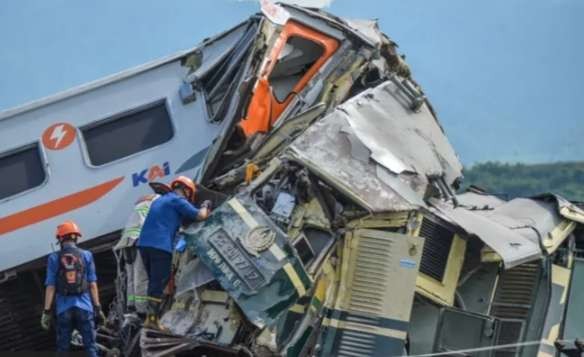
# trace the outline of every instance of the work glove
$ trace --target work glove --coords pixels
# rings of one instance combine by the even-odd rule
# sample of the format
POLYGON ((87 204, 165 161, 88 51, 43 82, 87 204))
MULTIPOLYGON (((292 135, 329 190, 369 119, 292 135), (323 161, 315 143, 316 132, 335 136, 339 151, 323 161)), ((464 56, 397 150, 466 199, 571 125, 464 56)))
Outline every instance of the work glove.
POLYGON ((205 208, 209 210, 209 212, 212 208, 212 201, 210 200, 206 200, 202 202, 201 207, 201 208, 205 208))
POLYGON ((41 318, 41 326, 43 330, 48 331, 50 329, 52 321, 52 314, 50 310, 43 310, 41 318))
POLYGON ((105 323, 106 319, 106 317, 101 307, 101 305, 95 305, 94 308, 94 316, 95 324, 98 325, 102 325, 105 323))

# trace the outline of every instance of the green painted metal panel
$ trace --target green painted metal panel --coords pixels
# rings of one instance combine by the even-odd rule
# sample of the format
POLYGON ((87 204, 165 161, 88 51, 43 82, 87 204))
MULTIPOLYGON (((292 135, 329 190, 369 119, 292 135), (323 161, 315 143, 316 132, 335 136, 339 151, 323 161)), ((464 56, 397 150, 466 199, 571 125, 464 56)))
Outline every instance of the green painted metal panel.
POLYGON ((571 285, 564 327, 563 339, 568 340, 584 337, 584 309, 581 307, 584 300, 584 259, 578 258, 575 260, 572 274, 571 285))

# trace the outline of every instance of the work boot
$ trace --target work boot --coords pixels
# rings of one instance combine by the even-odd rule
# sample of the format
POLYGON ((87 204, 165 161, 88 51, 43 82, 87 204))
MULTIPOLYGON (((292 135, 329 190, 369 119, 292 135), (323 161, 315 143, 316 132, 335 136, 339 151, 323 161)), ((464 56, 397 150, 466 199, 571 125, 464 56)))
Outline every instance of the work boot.
POLYGON ((164 332, 168 332, 168 329, 161 325, 159 318, 159 313, 160 303, 155 301, 148 301, 148 308, 146 318, 143 325, 143 328, 156 330, 164 332))

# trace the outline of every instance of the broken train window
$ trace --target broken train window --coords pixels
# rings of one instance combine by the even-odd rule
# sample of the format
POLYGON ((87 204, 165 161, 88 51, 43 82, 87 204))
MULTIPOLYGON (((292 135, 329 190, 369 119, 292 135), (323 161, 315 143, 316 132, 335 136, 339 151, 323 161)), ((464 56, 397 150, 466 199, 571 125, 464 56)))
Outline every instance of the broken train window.
POLYGON ((254 42, 258 27, 256 22, 252 22, 241 38, 227 54, 213 69, 209 71, 200 79, 206 102, 210 121, 221 121, 226 114, 229 106, 230 100, 234 93, 238 88, 247 66, 244 65, 251 46, 254 42))
POLYGON ((310 40, 296 36, 289 37, 284 47, 279 54, 277 61, 269 77, 269 81, 272 87, 274 97, 280 103, 284 102, 293 91, 296 85, 323 54, 325 49, 318 44, 310 40))

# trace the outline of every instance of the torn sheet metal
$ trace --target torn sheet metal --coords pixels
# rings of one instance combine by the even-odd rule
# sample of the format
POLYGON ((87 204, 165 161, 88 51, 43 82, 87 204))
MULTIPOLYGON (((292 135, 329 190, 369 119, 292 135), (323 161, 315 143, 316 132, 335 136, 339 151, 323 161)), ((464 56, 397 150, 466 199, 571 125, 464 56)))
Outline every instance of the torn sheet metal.
POLYGON ((308 275, 287 241, 287 237, 258 206, 243 194, 226 202, 217 208, 209 219, 194 226, 185 231, 187 244, 210 270, 215 278, 237 303, 250 322, 261 328, 272 323, 312 287, 312 283, 308 275))
POLYGON ((378 22, 377 20, 363 19, 348 19, 346 21, 349 26, 360 33, 365 37, 372 43, 380 44, 384 40, 384 36, 379 29, 378 22))
POLYGON ((547 193, 532 197, 533 199, 537 200, 541 200, 551 202, 555 205, 561 216, 572 221, 582 224, 584 224, 584 210, 569 201, 563 197, 559 195, 550 193, 547 193))
POLYGON ((364 43, 372 47, 375 47, 376 43, 372 42, 370 38, 350 26, 342 19, 337 17, 333 17, 329 14, 321 10, 312 8, 306 8, 291 4, 282 3, 281 5, 291 14, 291 18, 294 20, 307 25, 329 35, 342 40, 352 37, 360 39, 364 43))
POLYGON ((281 5, 277 4, 270 0, 260 0, 261 8, 262 13, 271 21, 279 25, 285 25, 290 18, 289 12, 284 9, 281 5))
POLYGON ((511 229, 534 242, 539 244, 546 249, 547 254, 552 254, 566 238, 570 235, 579 219, 584 218, 584 212, 568 201, 559 196, 551 194, 545 194, 530 198, 516 198, 507 202, 495 196, 481 193, 468 192, 457 196, 459 204, 511 229), (572 213, 565 216, 566 211, 572 213))
POLYGON ((562 219, 554 205, 548 202, 523 198, 516 198, 500 206, 487 215, 492 220, 518 232, 535 243, 539 244, 553 229, 561 223, 562 219))
POLYGON ((405 102, 403 90, 397 86, 394 81, 387 81, 377 87, 367 90, 340 106, 339 110, 347 120, 358 137, 372 152, 371 158, 389 170, 397 174, 408 171, 427 176, 444 176, 449 184, 462 175, 462 166, 454 150, 427 105, 423 104, 418 112, 413 112, 405 102))
POLYGON ((506 201, 502 199, 497 196, 489 194, 470 191, 468 191, 461 194, 456 195, 456 198, 459 204, 471 210, 482 211, 489 211, 494 209, 500 206, 506 202, 506 201))
POLYGON ((352 197, 365 207, 373 212, 407 210, 425 206, 424 198, 428 182, 428 176, 445 176, 449 183, 460 177, 462 167, 453 150, 435 119, 426 107, 418 113, 414 113, 401 103, 402 99, 395 92, 396 88, 394 82, 388 81, 349 100, 338 109, 312 126, 291 145, 291 155, 302 161, 314 171, 329 179, 332 184, 352 197))
POLYGON ((363 148, 349 126, 344 114, 339 111, 335 111, 310 127, 291 145, 288 154, 294 159, 299 160, 322 179, 368 210, 375 212, 392 211, 402 211, 414 209, 420 206, 425 206, 420 194, 416 193, 412 182, 391 172, 383 173, 378 176, 378 165, 364 156, 363 152, 368 153, 367 148, 363 148), (359 146, 354 148, 351 142, 359 146))
MULTIPOLYGON (((540 259, 542 252, 538 241, 533 241, 520 233, 520 232, 492 219, 489 215, 469 210, 463 207, 454 207, 450 204, 436 199, 430 199, 429 203, 434 208, 432 211, 442 218, 460 227, 469 234, 476 236, 502 257, 505 268, 509 269, 513 267, 532 260, 540 259)), ((514 219, 510 218, 507 224, 514 219)))
POLYGON ((226 356, 253 356, 250 352, 240 347, 232 348, 222 346, 199 339, 187 336, 180 336, 162 331, 147 329, 143 329, 141 333, 140 343, 141 351, 141 355, 145 357, 156 357, 173 356, 181 352, 191 352, 187 355, 207 355, 211 356, 215 355, 226 356))
POLYGON ((233 50, 245 34, 249 27, 251 20, 247 20, 239 24, 235 27, 217 36, 203 42, 187 59, 185 64, 190 67, 190 73, 185 80, 188 82, 192 82, 205 76, 220 64, 233 50))

